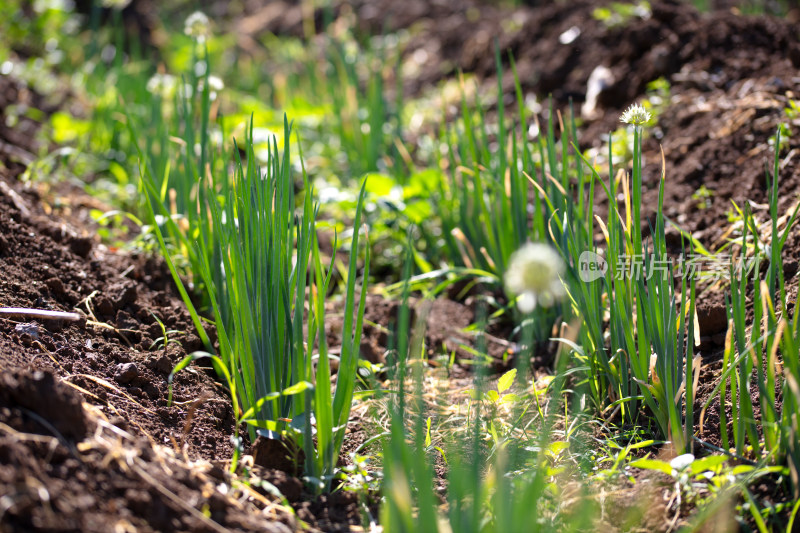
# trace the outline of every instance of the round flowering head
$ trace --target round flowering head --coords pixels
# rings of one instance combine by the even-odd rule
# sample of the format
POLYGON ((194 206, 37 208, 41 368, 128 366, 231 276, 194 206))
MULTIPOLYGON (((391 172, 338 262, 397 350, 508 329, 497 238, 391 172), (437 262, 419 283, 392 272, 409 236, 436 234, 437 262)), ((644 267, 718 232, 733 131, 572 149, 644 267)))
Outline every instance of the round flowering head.
POLYGON ((512 254, 505 277, 505 285, 510 294, 518 295, 517 304, 520 311, 524 313, 532 312, 538 304, 547 308, 563 296, 565 292, 561 277, 566 269, 564 263, 558 252, 551 246, 540 243, 528 243, 512 254))
POLYGON ((102 6, 108 8, 112 9, 121 10, 125 8, 130 4, 131 0, 102 0, 101 2, 102 6))
POLYGON ((199 42, 204 42, 206 38, 210 35, 210 23, 208 17, 203 13, 199 11, 196 11, 186 18, 184 29, 184 33, 199 42))
MULTIPOLYGON (((212 75, 208 75, 209 99, 212 101, 216 100, 218 92, 221 92, 224 88, 224 83, 219 77, 212 75)), ((205 84, 205 80, 201 78, 198 90, 203 91, 205 84)))
POLYGON ((211 74, 208 78, 208 83, 210 91, 222 91, 224 88, 224 82, 218 77, 211 74))
POLYGON ((147 83, 146 88, 150 93, 160 97, 165 100, 170 98, 174 93, 177 83, 175 78, 168 74, 163 74, 157 73, 150 78, 147 83))
POLYGON ((651 120, 651 115, 641 104, 634 104, 622 113, 620 120, 621 122, 638 126, 644 125, 651 120))

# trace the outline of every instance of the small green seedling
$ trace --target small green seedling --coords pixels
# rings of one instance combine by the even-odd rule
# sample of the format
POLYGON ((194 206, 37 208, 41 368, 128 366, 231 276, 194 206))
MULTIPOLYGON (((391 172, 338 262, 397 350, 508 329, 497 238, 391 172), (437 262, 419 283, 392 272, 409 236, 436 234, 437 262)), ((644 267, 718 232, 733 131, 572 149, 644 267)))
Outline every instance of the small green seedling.
POLYGON ((711 205, 711 200, 715 192, 704 185, 701 185, 692 195, 692 199, 695 201, 698 208, 703 210, 708 209, 711 205))
POLYGON ((613 2, 607 7, 599 7, 594 9, 592 13, 593 18, 601 22, 608 28, 616 28, 625 26, 632 20, 636 18, 645 19, 649 18, 651 14, 651 10, 649 2, 645 1, 641 1, 636 3, 613 2))
POLYGON ((163 335, 150 344, 149 350, 154 350, 161 346, 165 354, 170 343, 179 343, 178 339, 170 338, 171 335, 181 334, 185 333, 185 331, 172 329, 173 330, 167 330, 165 324, 151 310, 151 314, 158 324, 162 334, 163 335))
MULTIPOLYGON (((483 399, 487 400, 495 406, 499 406, 505 404, 518 402, 520 398, 517 394, 507 392, 513 384, 518 370, 515 368, 506 372, 499 378, 496 389, 491 389, 483 394, 483 399)), ((475 389, 470 389, 469 394, 474 399, 479 399, 479 392, 475 389)))

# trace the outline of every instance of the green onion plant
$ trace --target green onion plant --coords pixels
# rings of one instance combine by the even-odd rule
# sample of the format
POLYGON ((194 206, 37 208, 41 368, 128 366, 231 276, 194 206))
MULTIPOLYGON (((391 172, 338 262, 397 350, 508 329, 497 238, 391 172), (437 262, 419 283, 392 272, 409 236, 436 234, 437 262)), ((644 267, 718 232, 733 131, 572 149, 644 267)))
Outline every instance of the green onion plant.
MULTIPOLYGON (((459 531, 470 532, 515 531, 533 524, 540 531, 579 531, 591 527, 593 513, 589 512, 592 501, 582 497, 570 512, 561 512, 553 479, 557 472, 550 466, 552 431, 566 379, 569 357, 562 358, 548 393, 549 399, 545 417, 537 422, 531 440, 532 445, 524 448, 504 442, 489 455, 484 436, 493 426, 492 418, 482 411, 480 401, 476 402, 467 419, 466 442, 461 439, 445 444, 446 454, 439 449, 434 452, 446 458, 448 486, 446 511, 440 508, 441 500, 433 490, 433 455, 426 439, 425 415, 422 411, 422 360, 415 356, 419 351, 422 336, 415 325, 411 333, 408 302, 409 282, 413 253, 409 250, 406 261, 406 283, 396 331, 397 347, 392 363, 394 391, 390 404, 391 428, 388 438, 384 439, 384 475, 382 491, 385 497, 381 512, 381 523, 386 532, 438 532, 459 531), (408 393, 406 382, 411 383, 413 391, 408 393)), ((479 368, 476 378, 476 398, 480 398, 485 377, 479 368)), ((505 388, 513 382, 513 371, 505 384, 497 387, 505 388)))
MULTIPOLYGON (((198 100, 178 99, 186 125, 179 155, 167 154, 166 160, 151 158, 145 150, 140 151, 142 179, 148 213, 173 276, 208 351, 214 351, 200 312, 194 305, 175 265, 176 252, 186 255, 196 290, 202 291, 218 337, 218 363, 225 371, 240 420, 250 424, 252 440, 259 429, 265 437, 293 439, 304 452, 306 476, 314 490, 330 490, 353 398, 366 293, 364 286, 356 298, 359 273, 357 262, 364 193, 363 185, 355 213, 349 265, 345 282, 343 339, 336 385, 332 388, 330 358, 325 335, 325 305, 332 288, 335 254, 328 266, 322 264, 315 223, 317 210, 306 173, 302 172, 304 195, 297 199, 291 152, 291 125, 284 117, 283 147, 273 138, 265 167, 257 163, 252 134, 252 123, 242 146, 234 145, 232 162, 227 164, 209 144, 211 98, 207 81, 198 100)), ((369 253, 364 264, 364 279, 369 273, 369 253)), ((132 136, 139 139, 134 123, 131 119, 132 136)), ((188 357, 179 367, 183 367, 198 354, 188 357)))
MULTIPOLYGON (((738 263, 731 265, 731 291, 728 308, 729 330, 725 348, 721 380, 705 407, 715 398, 724 406, 730 396, 731 416, 729 421, 724 408, 720 409, 720 429, 723 449, 733 449, 738 456, 751 456, 757 460, 787 466, 795 498, 800 494, 800 456, 798 452, 798 402, 800 398, 798 387, 798 346, 798 320, 796 310, 793 318, 788 317, 792 307, 787 294, 782 257, 783 248, 797 218, 799 206, 782 216, 778 212, 778 176, 780 159, 776 143, 773 170, 767 173, 769 217, 767 224, 759 225, 747 204, 743 211, 744 224, 741 241, 741 257, 738 263), (759 234, 765 229, 769 234, 769 242, 760 244, 759 234), (753 400, 753 386, 757 392, 757 402, 753 400), (768 262, 766 269, 760 268, 764 259, 768 262), (748 320, 748 310, 752 310, 752 320, 748 320)), ((779 141, 781 133, 779 127, 776 136, 779 141)))
MULTIPOLYGON (((462 111, 460 119, 443 130, 442 143, 447 149, 445 165, 450 179, 441 182, 437 199, 442 228, 442 237, 451 267, 439 272, 449 274, 451 283, 468 276, 484 282, 500 290, 512 254, 527 242, 553 243, 561 238, 564 222, 577 209, 572 197, 583 198, 583 194, 575 192, 585 186, 579 166, 577 184, 572 181, 571 136, 575 131, 566 132, 560 119, 562 142, 560 148, 555 139, 555 114, 551 105, 546 135, 539 135, 534 143, 528 142, 527 137, 532 125, 524 100, 513 59, 511 63, 516 88, 517 120, 514 125, 508 120, 502 98, 497 98, 496 123, 490 123, 479 100, 473 108, 468 102, 462 77, 462 111), (559 161, 559 150, 564 159, 559 161)), ((530 317, 517 316, 518 323, 526 320, 534 346, 541 347, 551 336, 554 324, 559 316, 568 319, 570 307, 556 305, 551 307, 537 306, 530 317)), ((502 94, 503 66, 497 49, 498 94, 502 94)), ((431 277, 434 272, 427 272, 422 277, 431 277)))
MULTIPOLYGON (((631 118, 634 130, 634 153, 630 181, 624 170, 619 174, 619 185, 609 156, 609 185, 605 184, 591 165, 592 181, 600 183, 609 199, 615 199, 621 191, 625 208, 620 208, 615 201, 609 201, 609 213, 605 222, 596 218, 607 247, 603 251, 596 249, 579 266, 584 269, 584 282, 574 284, 573 299, 586 323, 583 333, 583 346, 578 356, 588 365, 589 390, 594 404, 601 412, 610 409, 619 410, 624 420, 632 422, 639 419, 638 407, 642 401, 656 420, 658 433, 671 441, 676 453, 682 453, 691 447, 693 426, 693 375, 699 362, 693 355, 695 332, 694 318, 695 279, 685 272, 680 281, 680 293, 675 289, 673 265, 667 254, 663 205, 665 170, 663 166, 659 186, 659 199, 649 241, 643 239, 641 222, 642 188, 642 126, 650 118, 644 110, 633 106, 642 115, 631 118), (601 262, 608 268, 594 279, 587 279, 587 266, 601 262), (608 343, 600 320, 608 316, 608 343)), ((594 231, 578 235, 570 229, 565 245, 574 255, 594 231)), ((584 218, 587 227, 591 229, 594 221, 584 218)))

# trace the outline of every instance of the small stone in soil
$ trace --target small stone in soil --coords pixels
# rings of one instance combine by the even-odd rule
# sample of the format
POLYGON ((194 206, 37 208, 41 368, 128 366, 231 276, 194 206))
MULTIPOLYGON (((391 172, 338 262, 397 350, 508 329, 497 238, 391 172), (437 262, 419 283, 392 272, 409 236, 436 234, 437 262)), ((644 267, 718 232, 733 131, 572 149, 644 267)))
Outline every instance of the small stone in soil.
POLYGON ((53 277, 46 281, 45 284, 53 293, 55 296, 60 297, 65 294, 65 288, 61 279, 56 277, 53 277))
POLYGON ((164 355, 157 357, 151 357, 146 363, 149 368, 162 374, 168 374, 173 370, 173 365, 169 358, 164 355))
POLYGON ((293 445, 291 441, 268 438, 259 435, 251 448, 251 453, 254 463, 265 468, 283 471, 293 476, 297 474, 298 465, 302 464, 305 459, 304 454, 302 450, 292 450, 293 445))
POLYGON ((15 332, 22 334, 27 334, 34 340, 39 340, 39 325, 32 323, 23 323, 21 324, 17 324, 15 328, 15 332))
POLYGON ((129 383, 139 375, 139 370, 135 363, 124 363, 116 365, 115 370, 114 378, 118 383, 123 384, 129 383))
POLYGON ((270 483, 290 502, 298 502, 302 498, 303 484, 298 478, 291 476, 280 470, 270 469, 264 471, 264 479, 270 483))
POLYGON ((104 316, 109 316, 113 314, 114 310, 113 304, 110 299, 104 296, 102 296, 96 301, 96 305, 95 309, 98 314, 104 316))
POLYGON ((129 280, 127 280, 110 286, 107 289, 113 305, 115 309, 120 309, 136 301, 137 297, 138 297, 136 284, 129 280))
POLYGON ((122 310, 117 312, 116 320, 116 324, 118 328, 123 329, 134 330, 138 327, 138 322, 128 313, 122 310))
POLYGON ((152 400, 156 400, 160 398, 161 394, 157 387, 150 383, 144 388, 144 393, 152 400))
POLYGON ((91 238, 87 237, 76 237, 70 240, 70 247, 73 252, 79 256, 84 258, 88 256, 90 251, 92 250, 93 244, 91 238))

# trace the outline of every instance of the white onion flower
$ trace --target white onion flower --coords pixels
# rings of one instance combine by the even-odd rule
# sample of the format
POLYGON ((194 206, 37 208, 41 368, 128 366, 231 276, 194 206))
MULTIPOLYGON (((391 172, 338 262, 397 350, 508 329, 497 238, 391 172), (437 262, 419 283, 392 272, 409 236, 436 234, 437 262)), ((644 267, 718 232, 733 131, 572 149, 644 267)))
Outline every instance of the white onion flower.
POLYGON ((207 15, 200 11, 196 11, 188 16, 185 22, 184 33, 199 42, 204 42, 206 38, 210 35, 210 23, 207 15))
POLYGON ((695 460, 695 456, 691 453, 687 453, 678 456, 674 458, 670 461, 670 465, 675 471, 679 472, 684 470, 692 464, 695 460))
POLYGON ((547 308, 566 293, 561 278, 565 270, 565 266, 563 260, 557 251, 549 245, 540 243, 528 243, 512 254, 505 278, 505 285, 510 294, 518 295, 517 304, 520 311, 524 313, 532 312, 538 304, 547 308))
POLYGON ((218 77, 213 75, 209 75, 208 80, 209 86, 211 90, 220 91, 224 90, 224 82, 218 77))
POLYGON ((164 99, 170 98, 174 93, 177 81, 174 76, 167 74, 163 74, 157 73, 148 80, 146 87, 147 91, 164 99))
POLYGON ((125 8, 130 4, 131 0, 100 0, 103 7, 112 9, 121 10, 125 8))
POLYGON ((621 122, 638 126, 643 125, 650 121, 652 115, 640 104, 634 104, 624 111, 620 117, 621 122))
MULTIPOLYGON (((210 101, 214 101, 217 97, 217 93, 220 92, 225 88, 224 83, 219 77, 212 75, 208 76, 209 96, 210 101)), ((205 83, 205 79, 200 79, 198 90, 200 92, 204 91, 205 83)))
POLYGON ((188 83, 184 83, 182 84, 178 84, 177 89, 177 94, 181 99, 188 100, 192 98, 194 94, 194 89, 192 85, 188 83))

